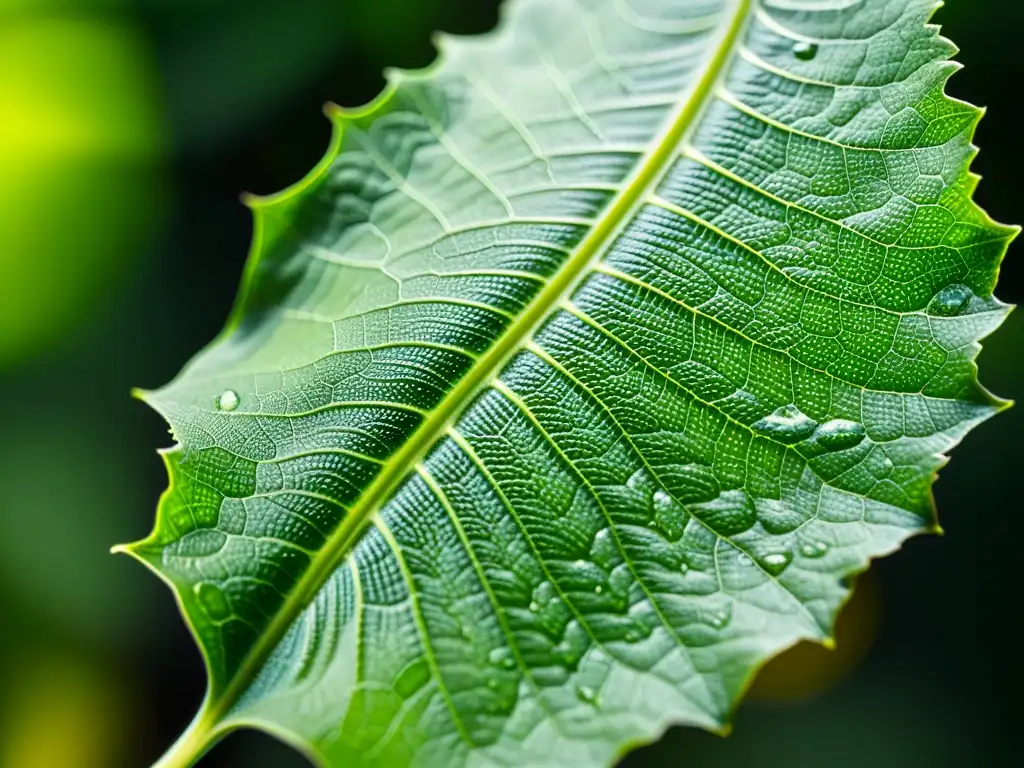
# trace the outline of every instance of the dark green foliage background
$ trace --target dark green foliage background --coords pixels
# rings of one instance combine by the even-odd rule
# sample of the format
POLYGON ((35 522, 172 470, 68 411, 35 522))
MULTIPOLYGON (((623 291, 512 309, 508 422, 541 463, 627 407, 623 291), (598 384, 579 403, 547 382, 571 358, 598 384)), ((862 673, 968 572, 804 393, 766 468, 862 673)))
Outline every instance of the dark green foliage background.
MULTIPOLYGON (((80 669, 100 694, 75 693, 83 709, 109 700, 117 722, 108 747, 112 768, 146 765, 176 736, 194 712, 204 682, 199 658, 165 588, 125 558, 109 557, 107 545, 144 535, 167 477, 152 448, 170 443, 160 418, 126 396, 131 385, 156 386, 171 379, 188 357, 218 333, 234 296, 249 240, 250 214, 236 199, 241 190, 270 193, 298 179, 320 159, 331 131, 319 108, 327 100, 352 106, 371 99, 381 87, 383 66, 421 67, 432 59, 431 29, 474 34, 494 25, 497 0, 135 0, 131 2, 52 0, 0 13, 0 26, 27 12, 131 24, 153 55, 168 142, 162 156, 128 174, 98 175, 99 184, 136 184, 140 173, 161 189, 162 222, 134 241, 122 262, 63 333, 28 357, 0 362, 0 704, 0 743, 23 726, 32 692, 49 668, 80 669)), ((691 731, 674 731, 660 744, 633 754, 625 765, 758 766, 892 766, 937 768, 1009 764, 1016 738, 1010 713, 1021 665, 1013 634, 1021 535, 1019 454, 1024 412, 1019 407, 972 432, 937 484, 937 500, 947 536, 914 539, 900 555, 876 564, 873 577, 882 617, 873 648, 850 676, 818 697, 783 706, 751 702, 742 709, 730 741, 691 731)), ((1024 6, 1005 0, 952 0, 937 18, 961 49, 966 70, 953 78, 949 93, 990 108, 975 139, 983 150, 973 168, 985 176, 976 198, 998 221, 1024 222, 1024 159, 1016 120, 1024 71, 1019 39, 1024 6)), ((981 381, 1000 396, 1024 399, 1024 315, 1018 313, 984 346, 981 381)), ((225 741, 201 765, 287 768, 304 762, 266 737, 248 734, 225 741)), ((1024 300, 1024 270, 1016 246, 1007 258, 998 297, 1014 304, 1024 300)), ((83 712, 53 704, 43 717, 52 723, 49 739, 74 739, 74 729, 59 718, 83 719, 83 712)), ((1 748, 0 767, 24 768, 1 748)), ((39 695, 52 702, 65 696, 60 685, 39 695)))

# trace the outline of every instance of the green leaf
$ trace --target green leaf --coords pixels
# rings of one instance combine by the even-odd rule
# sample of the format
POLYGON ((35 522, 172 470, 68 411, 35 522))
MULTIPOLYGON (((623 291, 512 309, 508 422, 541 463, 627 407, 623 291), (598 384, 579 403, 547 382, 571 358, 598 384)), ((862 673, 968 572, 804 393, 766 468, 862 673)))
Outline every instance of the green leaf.
POLYGON ((208 663, 209 693, 197 720, 160 766, 185 766, 224 733, 243 725, 268 729, 328 766, 603 765, 676 722, 722 730, 759 664, 802 638, 827 642, 852 576, 917 532, 936 530, 930 487, 947 451, 974 425, 1003 407, 976 382, 977 341, 999 325, 1008 309, 991 295, 1012 229, 996 225, 972 203, 971 138, 980 112, 943 95, 954 49, 929 24, 930 0, 513 0, 497 33, 471 40, 442 38, 442 60, 426 72, 392 74, 387 92, 362 111, 328 110, 337 130, 327 158, 306 180, 276 197, 253 200, 257 235, 242 294, 227 330, 168 387, 144 397, 168 419, 180 444, 165 455, 172 480, 151 537, 127 548, 171 584, 208 663))

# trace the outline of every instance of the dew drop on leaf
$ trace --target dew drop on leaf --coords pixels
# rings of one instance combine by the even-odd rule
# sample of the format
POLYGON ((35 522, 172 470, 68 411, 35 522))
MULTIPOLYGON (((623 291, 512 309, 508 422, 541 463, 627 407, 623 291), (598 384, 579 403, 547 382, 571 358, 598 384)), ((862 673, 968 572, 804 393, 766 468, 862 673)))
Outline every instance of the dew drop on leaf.
POLYGON ((657 491, 654 495, 654 518, 648 525, 657 530, 668 540, 673 542, 677 541, 683 536, 689 516, 684 507, 666 491, 657 491))
POLYGON ((506 669, 512 669, 516 666, 516 662, 510 649, 502 647, 492 649, 489 653, 488 659, 491 664, 506 669))
POLYGON ((807 41, 801 41, 794 44, 793 51, 795 57, 803 61, 808 61, 813 59, 817 54, 819 47, 817 44, 807 41))
POLYGON ((580 686, 577 690, 578 697, 582 701, 589 704, 595 704, 597 699, 597 694, 595 690, 588 686, 580 686))
POLYGON ((222 621, 231 616, 232 610, 224 594, 221 589, 211 584, 203 582, 195 585, 193 590, 203 611, 213 620, 222 621))
POLYGON ((240 399, 238 393, 230 389, 224 391, 217 399, 217 406, 219 410, 227 412, 233 411, 240 405, 240 399))
POLYGON ((944 288, 933 298, 928 307, 929 314, 944 317, 950 317, 962 314, 969 306, 974 295, 970 288, 962 284, 954 284, 944 288))
POLYGON ((765 556, 762 561, 766 569, 774 575, 779 573, 784 570, 791 560, 791 556, 787 553, 772 553, 765 556))
POLYGON ((828 545, 823 542, 808 542, 801 545, 800 550, 803 556, 811 558, 823 557, 828 551, 828 545))
POLYGON ((891 458, 887 455, 883 453, 879 463, 878 461, 879 466, 878 470, 875 474, 880 477, 887 477, 891 473, 895 466, 891 458))
POLYGON ((555 594, 555 589, 551 582, 547 581, 543 581, 535 588, 532 595, 534 603, 531 604, 531 610, 534 604, 541 606, 545 606, 551 601, 555 594))
POLYGON ((796 443, 811 436, 817 427, 817 423, 801 411, 797 406, 790 404, 778 408, 774 412, 755 423, 753 427, 764 435, 786 444, 796 443))
POLYGON ((856 446, 862 442, 866 435, 865 428, 859 423, 843 419, 834 419, 819 426, 814 434, 815 441, 824 448, 830 451, 839 451, 848 449, 856 446))
POLYGON ((602 567, 607 568, 612 567, 620 558, 619 552, 611 533, 610 529, 604 528, 598 532, 594 539, 591 549, 591 555, 595 563, 602 567))

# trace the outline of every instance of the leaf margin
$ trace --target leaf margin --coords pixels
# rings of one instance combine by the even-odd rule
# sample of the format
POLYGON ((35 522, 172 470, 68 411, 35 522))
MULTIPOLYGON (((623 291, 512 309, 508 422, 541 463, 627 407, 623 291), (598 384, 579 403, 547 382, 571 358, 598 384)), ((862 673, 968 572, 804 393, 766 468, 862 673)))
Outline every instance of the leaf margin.
MULTIPOLYGON (((673 151, 672 134, 677 142, 702 118, 708 94, 732 59, 735 44, 752 19, 760 0, 736 0, 733 17, 713 46, 714 53, 687 92, 680 94, 667 127, 651 138, 649 148, 623 183, 624 190, 614 196, 566 261, 521 311, 524 316, 539 304, 536 321, 506 346, 507 328, 470 368, 490 368, 473 386, 462 386, 471 377, 467 373, 448 391, 401 447, 386 459, 385 465, 413 467, 438 442, 446 425, 458 417, 544 320, 554 304, 543 306, 545 295, 579 257, 581 264, 560 292, 567 295, 614 236, 619 225, 628 223, 632 205, 638 203, 661 167, 652 161, 673 151), (432 438, 418 439, 449 400, 460 400, 449 415, 439 421, 432 438), (630 201, 602 239, 594 236, 623 200, 630 201), (651 177, 637 186, 634 176, 643 177, 651 164, 651 177), (415 451, 405 451, 408 445, 422 441, 415 451), (586 244, 593 238, 597 241, 588 254, 586 244), (494 350, 508 346, 500 357, 494 350)), ((262 634, 268 634, 277 623, 284 625, 259 660, 248 653, 221 698, 235 687, 242 688, 218 713, 212 688, 213 672, 209 656, 184 605, 182 593, 145 549, 157 543, 167 504, 176 487, 173 458, 185 450, 179 444, 158 451, 169 475, 169 485, 159 499, 154 527, 144 539, 111 547, 111 553, 130 555, 168 585, 202 659, 208 684, 200 709, 187 729, 153 768, 188 768, 232 731, 249 728, 261 730, 287 744, 318 765, 328 765, 315 746, 276 724, 256 718, 230 718, 232 708, 294 621, 323 584, 322 578, 296 597, 308 578, 302 577, 262 634), (256 669, 246 682, 233 685, 251 665, 256 669), (294 601, 297 611, 278 622, 294 601)), ((420 69, 386 68, 382 92, 362 106, 346 108, 328 101, 322 108, 332 127, 326 153, 305 176, 278 192, 266 195, 243 193, 240 197, 253 216, 253 234, 237 296, 223 330, 191 358, 172 383, 187 375, 194 361, 238 332, 251 301, 261 263, 289 222, 281 220, 319 186, 341 151, 346 122, 372 118, 386 110, 406 79, 429 79, 446 64, 446 42, 467 40, 476 46, 500 37, 510 28, 509 16, 519 0, 502 0, 498 24, 491 30, 473 35, 434 34, 431 39, 438 53, 430 64, 420 69)), ((858 578, 876 561, 901 549, 910 538, 922 534, 943 535, 934 494, 934 484, 950 459, 947 454, 974 428, 1015 404, 997 396, 980 383, 977 360, 983 347, 981 341, 997 330, 1016 307, 992 298, 1004 316, 971 345, 971 384, 985 412, 962 423, 928 477, 927 497, 928 517, 918 529, 909 529, 890 548, 868 558, 861 567, 843 577, 851 584, 831 619, 827 634, 813 640, 828 649, 835 648, 834 630, 839 615, 852 597, 858 578)), ((925 64, 942 67, 940 95, 971 113, 970 125, 964 132, 967 149, 959 175, 967 199, 984 219, 984 225, 998 231, 1003 238, 996 279, 1009 247, 1023 227, 998 223, 973 198, 982 176, 970 169, 979 151, 974 141, 978 125, 988 110, 946 93, 950 78, 965 66, 953 58, 960 50, 932 20, 946 0, 933 0, 924 26, 952 49, 946 60, 935 59, 925 64)), ((351 544, 364 533, 378 504, 387 500, 413 470, 399 469, 375 491, 385 470, 361 493, 353 511, 371 499, 368 514, 348 525, 359 513, 346 516, 325 543, 324 550, 335 549, 334 541, 352 527, 351 544)), ((734 716, 763 666, 806 638, 797 637, 749 668, 719 727, 707 729, 723 738, 731 734, 734 716)), ((618 745, 617 760, 640 747, 657 742, 676 722, 668 716, 651 728, 651 734, 618 745)), ((133 389, 131 394, 165 416, 155 396, 162 390, 133 389)), ((343 560, 341 545, 321 568, 311 565, 309 572, 329 574, 343 560)))

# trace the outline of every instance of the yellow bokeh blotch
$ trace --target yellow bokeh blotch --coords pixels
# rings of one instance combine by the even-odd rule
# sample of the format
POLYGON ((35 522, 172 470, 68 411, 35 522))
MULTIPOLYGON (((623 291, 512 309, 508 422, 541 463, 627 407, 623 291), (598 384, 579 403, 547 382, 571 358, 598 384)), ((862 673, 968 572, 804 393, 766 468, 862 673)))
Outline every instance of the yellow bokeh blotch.
POLYGON ((73 335, 92 302, 111 288, 118 266, 139 250, 159 211, 159 165, 164 145, 159 89, 146 39, 131 25, 106 16, 6 12, 0 12, 0 366, 64 332, 73 335))

